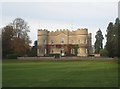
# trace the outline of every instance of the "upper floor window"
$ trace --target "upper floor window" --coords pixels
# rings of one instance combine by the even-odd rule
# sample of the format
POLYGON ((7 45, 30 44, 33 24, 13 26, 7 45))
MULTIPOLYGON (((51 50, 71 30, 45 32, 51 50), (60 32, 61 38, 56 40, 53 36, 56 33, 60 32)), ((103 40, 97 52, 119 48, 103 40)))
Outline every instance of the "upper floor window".
POLYGON ((46 44, 46 40, 44 40, 44 44, 46 44))
POLYGON ((54 43, 52 39, 51 42, 52 45, 54 43))
POLYGON ((87 39, 85 39, 84 42, 84 44, 87 44, 87 39))
POLYGON ((71 44, 74 44, 74 42, 75 41, 71 40, 71 44))
POLYGON ((61 42, 63 45, 64 41, 64 38, 61 38, 61 42))
POLYGON ((78 40, 79 45, 80 44, 80 40, 78 40))

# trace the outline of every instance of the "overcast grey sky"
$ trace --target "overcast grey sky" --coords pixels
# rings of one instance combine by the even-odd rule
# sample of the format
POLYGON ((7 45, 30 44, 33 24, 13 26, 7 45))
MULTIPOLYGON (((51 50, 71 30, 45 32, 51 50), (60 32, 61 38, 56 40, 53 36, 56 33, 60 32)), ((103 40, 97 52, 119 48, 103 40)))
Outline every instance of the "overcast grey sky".
MULTIPOLYGON (((93 45, 95 41, 95 37, 96 31, 100 28, 102 31, 104 36, 105 35, 108 23, 111 21, 114 22, 115 20, 118 16, 118 3, 117 1, 115 2, 21 2, 23 3, 17 2, 13 2, 2 3, 2 25, 0 26, 4 26, 8 24, 14 20, 15 18, 19 17, 23 19, 27 22, 30 27, 31 32, 29 34, 32 41, 33 43, 36 39, 37 41, 37 30, 40 28, 44 29, 44 28, 49 30, 64 29, 75 30, 79 28, 88 28, 89 32, 92 33, 93 43, 92 43, 93 45)), ((104 43, 105 45, 105 41, 104 39, 104 43)))

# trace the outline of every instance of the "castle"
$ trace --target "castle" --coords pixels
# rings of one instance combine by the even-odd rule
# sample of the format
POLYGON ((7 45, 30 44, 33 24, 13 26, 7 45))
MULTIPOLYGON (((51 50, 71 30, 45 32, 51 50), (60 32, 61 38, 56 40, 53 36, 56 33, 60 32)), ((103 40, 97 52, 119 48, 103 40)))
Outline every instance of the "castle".
POLYGON ((67 56, 71 55, 80 56, 84 57, 90 55, 88 54, 92 54, 92 50, 91 37, 91 33, 88 33, 88 29, 84 28, 85 29, 78 29, 74 31, 70 31, 67 29, 58 29, 55 31, 49 31, 45 29, 39 29, 38 32, 38 48, 37 55, 40 56, 44 56, 50 54, 60 54, 62 56, 67 56))

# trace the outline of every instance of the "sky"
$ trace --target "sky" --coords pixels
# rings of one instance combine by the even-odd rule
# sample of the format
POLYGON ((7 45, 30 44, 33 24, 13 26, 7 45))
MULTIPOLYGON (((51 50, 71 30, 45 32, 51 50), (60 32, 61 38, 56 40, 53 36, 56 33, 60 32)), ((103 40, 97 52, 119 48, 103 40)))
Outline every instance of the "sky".
MULTIPOLYGON (((109 23, 110 22, 114 22, 115 20, 118 16, 118 0, 114 0, 114 3, 113 0, 99 0, 96 2, 95 0, 91 0, 91 2, 87 0, 79 0, 81 1, 75 0, 74 2, 71 0, 64 0, 59 1, 51 0, 51 2, 47 0, 39 2, 36 0, 32 1, 34 0, 29 1, 29 2, 26 0, 26 2, 22 2, 24 0, 22 0, 19 2, 15 2, 15 0, 11 0, 11 2, 8 2, 8 0, 4 0, 4 2, 1 2, 0 5, 0 18, 2 18, 2 22, 0 22, 0 27, 4 27, 5 26, 11 22, 16 18, 18 18, 18 17, 23 19, 27 22, 29 27, 30 27, 30 31, 29 35, 31 40, 32 40, 32 44, 30 45, 33 45, 34 41, 37 40, 37 30, 40 29, 47 29, 50 31, 54 31, 57 29, 63 29, 76 30, 79 28, 87 28, 90 34, 91 32, 92 34, 92 44, 94 44, 95 40, 95 35, 96 33, 99 29, 100 28, 103 34, 104 38, 105 38, 106 30, 109 23)), ((105 45, 106 40, 104 39, 103 44, 105 45)))

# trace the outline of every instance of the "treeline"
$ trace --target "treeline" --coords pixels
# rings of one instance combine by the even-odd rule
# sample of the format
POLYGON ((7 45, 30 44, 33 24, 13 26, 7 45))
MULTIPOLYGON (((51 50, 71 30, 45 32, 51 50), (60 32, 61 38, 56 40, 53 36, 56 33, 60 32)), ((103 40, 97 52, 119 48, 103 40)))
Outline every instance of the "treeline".
POLYGON ((106 39, 106 44, 103 50, 103 42, 102 44, 104 37, 103 39, 102 31, 99 29, 96 33, 96 37, 95 35, 96 40, 94 45, 95 49, 95 53, 100 53, 101 55, 101 56, 116 57, 120 57, 120 22, 119 18, 116 18, 115 23, 111 22, 109 23, 106 31, 108 33, 105 35, 106 39))
POLYGON ((17 58, 19 56, 33 56, 35 55, 36 57, 36 52, 35 54, 36 51, 34 45, 32 48, 30 45, 31 41, 28 35, 28 32, 30 32, 29 26, 27 25, 27 21, 26 23, 23 19, 19 18, 16 18, 14 21, 3 28, 2 29, 2 57, 5 58, 17 58), (34 51, 35 49, 35 52, 32 51, 34 51))

